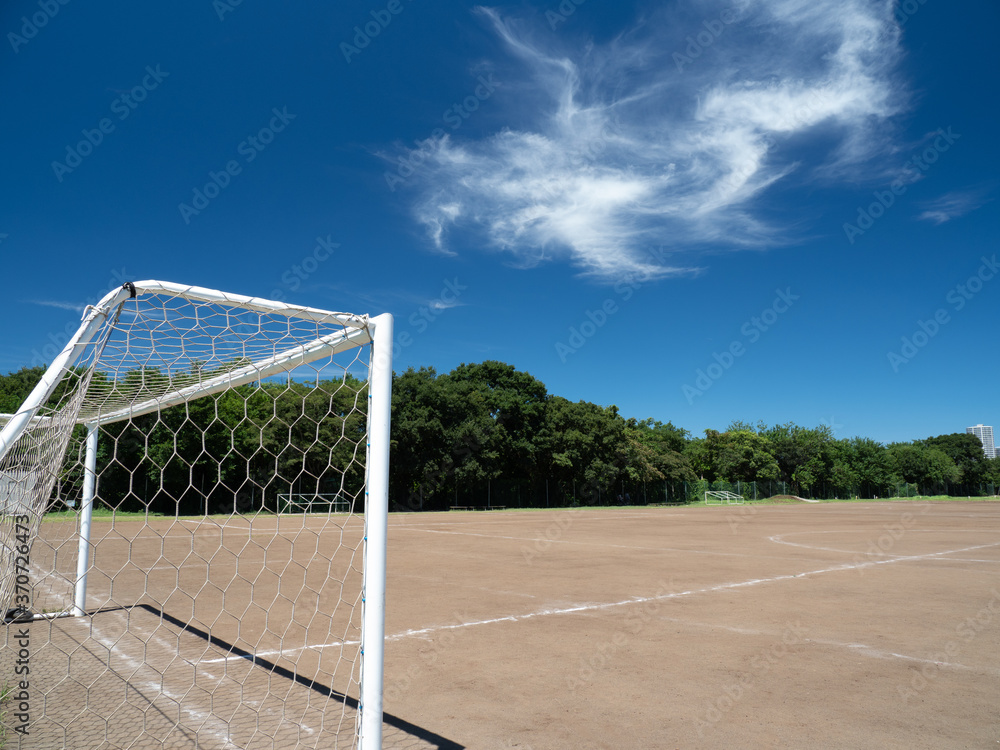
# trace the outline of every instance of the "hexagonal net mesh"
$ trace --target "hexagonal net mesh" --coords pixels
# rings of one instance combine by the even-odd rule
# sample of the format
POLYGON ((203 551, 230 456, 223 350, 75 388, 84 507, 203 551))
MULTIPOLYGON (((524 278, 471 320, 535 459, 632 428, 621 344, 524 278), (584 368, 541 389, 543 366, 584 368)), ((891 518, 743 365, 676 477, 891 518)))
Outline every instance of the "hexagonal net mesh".
POLYGON ((29 639, 30 711, 4 719, 24 747, 135 747, 267 748, 356 746, 361 724, 363 610, 366 525, 368 494, 370 374, 375 326, 370 319, 159 282, 137 282, 109 295, 87 313, 79 331, 17 414, 6 417, 0 436, 0 600, 10 624, 1 657, 7 675, 26 657, 14 635, 29 639))

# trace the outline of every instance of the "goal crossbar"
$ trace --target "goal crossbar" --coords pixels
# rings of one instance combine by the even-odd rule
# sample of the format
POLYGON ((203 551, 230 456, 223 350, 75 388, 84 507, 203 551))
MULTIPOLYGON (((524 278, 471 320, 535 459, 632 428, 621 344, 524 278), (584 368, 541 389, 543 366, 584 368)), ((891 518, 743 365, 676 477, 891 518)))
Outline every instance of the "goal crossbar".
POLYGON ((328 312, 317 309, 167 282, 147 280, 126 285, 107 294, 101 301, 87 309, 80 327, 53 362, 17 413, 11 416, 0 431, 0 461, 4 457, 31 420, 35 418, 38 408, 48 400, 62 378, 74 365, 117 307, 116 319, 126 301, 143 293, 159 294, 214 303, 226 307, 297 317, 317 321, 337 320, 345 328, 306 344, 293 347, 262 361, 217 374, 203 381, 178 390, 171 395, 151 399, 116 410, 94 413, 82 408, 75 420, 81 424, 105 424, 146 414, 232 387, 256 381, 313 361, 327 355, 370 343, 375 323, 366 316, 328 312))
POLYGON ((339 494, 301 494, 287 493, 278 495, 278 514, 288 515, 331 512, 336 513, 349 512, 351 508, 351 500, 343 497, 339 494))
MULTIPOLYGON (((284 630, 239 628, 233 637, 254 637, 262 649, 271 637, 298 655, 337 692, 357 688, 356 730, 351 746, 367 750, 381 747, 393 316, 340 313, 193 286, 148 280, 126 284, 86 309, 79 327, 14 414, 0 415, 0 605, 5 613, 23 598, 14 560, 39 542, 31 557, 52 568, 29 610, 47 612, 34 618, 129 610, 135 601, 182 603, 189 595, 179 583, 185 543, 214 564, 187 570, 188 579, 206 578, 196 591, 221 586, 214 576, 250 593, 200 599, 191 616, 207 627, 232 627, 249 602, 272 601, 273 570, 282 555, 306 572, 282 579, 278 603, 294 620, 284 630), (311 498, 344 516, 312 518, 307 534, 295 534, 296 520, 280 518, 282 499, 311 498), (121 545, 114 513, 145 502, 146 518, 131 535, 155 534, 155 545, 121 545), (343 647, 337 660, 299 648, 298 641, 323 623, 341 644, 360 644, 351 656, 343 647), (51 541, 41 519, 52 507, 71 507, 77 515, 75 542, 51 541), (255 525, 246 560, 227 548, 250 528, 255 525), (202 525, 239 530, 218 536, 219 551, 197 531, 202 525), (91 514, 98 504, 112 509, 111 532, 105 530, 91 514), (167 509, 165 531, 150 525, 151 503, 167 509), (192 500, 203 500, 204 522, 189 520, 192 500), (163 569, 178 571, 173 590, 160 588, 163 569), (229 502, 227 516, 208 518, 210 503, 229 502), (239 558, 235 578, 226 578, 225 561, 239 558), (88 599, 89 572, 97 570, 97 592, 88 599), (311 542, 325 528, 332 547, 311 542), (127 566, 114 557, 127 554, 127 566)), ((279 747, 298 709, 295 703, 248 724, 246 743, 262 731, 279 747)), ((78 731, 53 700, 40 719, 54 726, 64 721, 68 738, 78 731)), ((91 624, 80 648, 104 647, 102 631, 91 624)), ((159 696, 171 702, 188 693, 188 687, 163 684, 159 696)), ((37 659, 62 659, 66 652, 40 644, 37 659)), ((111 695, 92 696, 88 687, 79 705, 96 706, 111 695)), ((145 642, 148 632, 132 631, 128 643, 145 642)), ((130 657, 140 662, 157 649, 142 648, 130 657)), ((242 715, 261 702, 250 696, 242 715)), ((227 720, 227 733, 245 731, 227 720)))
POLYGON ((102 425, 147 414, 201 397, 214 394, 230 388, 258 381, 314 361, 319 358, 370 343, 372 337, 366 328, 335 333, 321 338, 310 344, 292 348, 260 363, 255 363, 230 371, 226 371, 200 382, 178 390, 171 395, 160 398, 152 398, 140 403, 100 414, 95 418, 89 418, 85 413, 77 421, 88 424, 92 422, 102 425))

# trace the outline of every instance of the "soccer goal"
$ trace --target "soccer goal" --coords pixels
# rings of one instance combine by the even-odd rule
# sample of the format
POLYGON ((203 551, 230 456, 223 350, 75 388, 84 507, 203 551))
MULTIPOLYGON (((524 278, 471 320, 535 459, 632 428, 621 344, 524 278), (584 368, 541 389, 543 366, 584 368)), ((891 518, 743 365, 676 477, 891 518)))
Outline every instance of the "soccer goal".
POLYGON ((351 512, 352 499, 343 497, 338 494, 279 494, 278 499, 279 514, 329 513, 347 513, 351 512))
POLYGON ((82 324, 17 412, 0 419, 0 604, 9 624, 0 657, 6 675, 28 658, 30 700, 8 735, 40 747, 200 747, 204 748, 381 747, 392 317, 340 313, 165 282, 128 283, 86 310, 82 324))
POLYGON ((705 501, 706 505, 740 505, 745 503, 744 496, 728 491, 718 490, 714 491, 709 490, 705 492, 705 501))

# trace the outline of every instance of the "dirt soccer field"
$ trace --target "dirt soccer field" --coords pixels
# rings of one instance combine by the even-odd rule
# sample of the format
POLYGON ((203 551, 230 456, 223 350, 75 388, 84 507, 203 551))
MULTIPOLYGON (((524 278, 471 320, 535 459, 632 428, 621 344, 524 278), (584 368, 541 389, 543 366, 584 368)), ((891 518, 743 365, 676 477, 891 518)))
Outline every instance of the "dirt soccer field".
MULTIPOLYGON (((390 516, 385 697, 385 748, 568 748, 1000 748, 1000 503, 907 502, 410 514, 390 516)), ((43 724, 14 747, 325 747, 353 736, 352 664, 337 665, 340 648, 354 637, 358 590, 327 582, 361 564, 355 543, 316 564, 316 553, 360 534, 358 518, 318 534, 304 531, 312 519, 282 519, 278 532, 266 517, 249 528, 237 518, 227 528, 168 519, 117 523, 112 534, 99 530, 90 600, 113 602, 87 617, 33 623, 33 683, 55 685, 43 724), (175 592, 158 609, 142 602, 157 588, 175 592), (321 627, 312 615, 342 603, 321 627), (304 582, 307 598, 287 593, 304 582), (78 686, 94 683, 86 701, 78 686), (295 716, 299 728, 278 721, 295 716)), ((72 534, 71 523, 43 525, 45 538, 72 534)), ((34 564, 48 565, 39 547, 34 564)))
POLYGON ((451 747, 501 748, 1000 748, 1000 503, 906 503, 628 509, 393 517, 390 534, 386 710, 451 740, 451 747))

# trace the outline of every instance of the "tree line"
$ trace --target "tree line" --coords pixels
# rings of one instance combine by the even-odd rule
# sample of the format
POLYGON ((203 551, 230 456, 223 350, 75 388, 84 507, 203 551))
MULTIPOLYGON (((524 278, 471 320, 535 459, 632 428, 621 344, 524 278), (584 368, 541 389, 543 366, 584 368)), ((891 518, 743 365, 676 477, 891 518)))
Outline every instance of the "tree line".
MULTIPOLYGON (((367 393, 366 383, 346 373, 342 378, 309 383, 271 380, 240 386, 156 412, 100 426, 97 448, 98 501, 119 510, 179 515, 282 510, 289 497, 326 496, 360 509, 363 499, 367 393)), ((196 367, 190 372, 167 375, 155 369, 134 370, 115 382, 99 371, 93 375, 89 390, 112 411, 124 404, 142 402, 157 393, 196 382, 200 375, 214 375, 196 367)), ((52 508, 76 505, 82 497, 85 429, 77 425, 69 442, 70 457, 58 474, 52 508)), ((0 377, 0 413, 14 413, 45 371, 39 366, 0 377)), ((67 389, 62 383, 47 406, 55 407, 67 389)))
MULTIPOLYGON (((995 495, 1000 481, 1000 459, 986 460, 979 439, 963 432, 886 445, 869 438, 836 438, 828 427, 732 423, 723 431, 709 429, 699 438, 670 422, 622 416, 617 408, 551 395, 540 380, 501 361, 461 365, 445 375, 425 367, 394 374, 389 499, 394 510, 440 510, 452 507, 532 507, 634 503, 687 502, 701 498, 706 489, 734 489, 748 496, 865 497, 924 494, 995 495)), ((359 504, 363 499, 360 462, 351 460, 364 446, 366 383, 347 375, 342 379, 309 384, 292 382, 248 385, 153 414, 104 427, 99 446, 100 497, 122 509, 185 514, 278 509, 280 493, 337 494, 359 504)), ((0 412, 14 413, 45 369, 27 368, 0 378, 0 412)), ((165 376, 155 371, 135 371, 119 382, 98 384, 119 396, 141 392, 165 376)), ((60 487, 80 487, 80 473, 60 477, 60 487)), ((72 449, 81 449, 80 430, 72 449)))
POLYGON ((986 460, 980 440, 971 434, 957 433, 886 445, 866 437, 836 438, 829 427, 733 423, 724 431, 709 429, 699 438, 670 422, 622 416, 616 407, 573 401, 548 393, 542 382, 504 362, 489 361, 478 364, 464 364, 441 376, 432 368, 410 369, 394 378, 391 496, 398 509, 421 510, 483 505, 526 506, 600 505, 627 502, 687 502, 701 498, 706 489, 740 489, 750 484, 760 497, 784 494, 806 497, 880 497, 922 494, 982 495, 996 493, 1000 480, 1000 459, 986 460))

